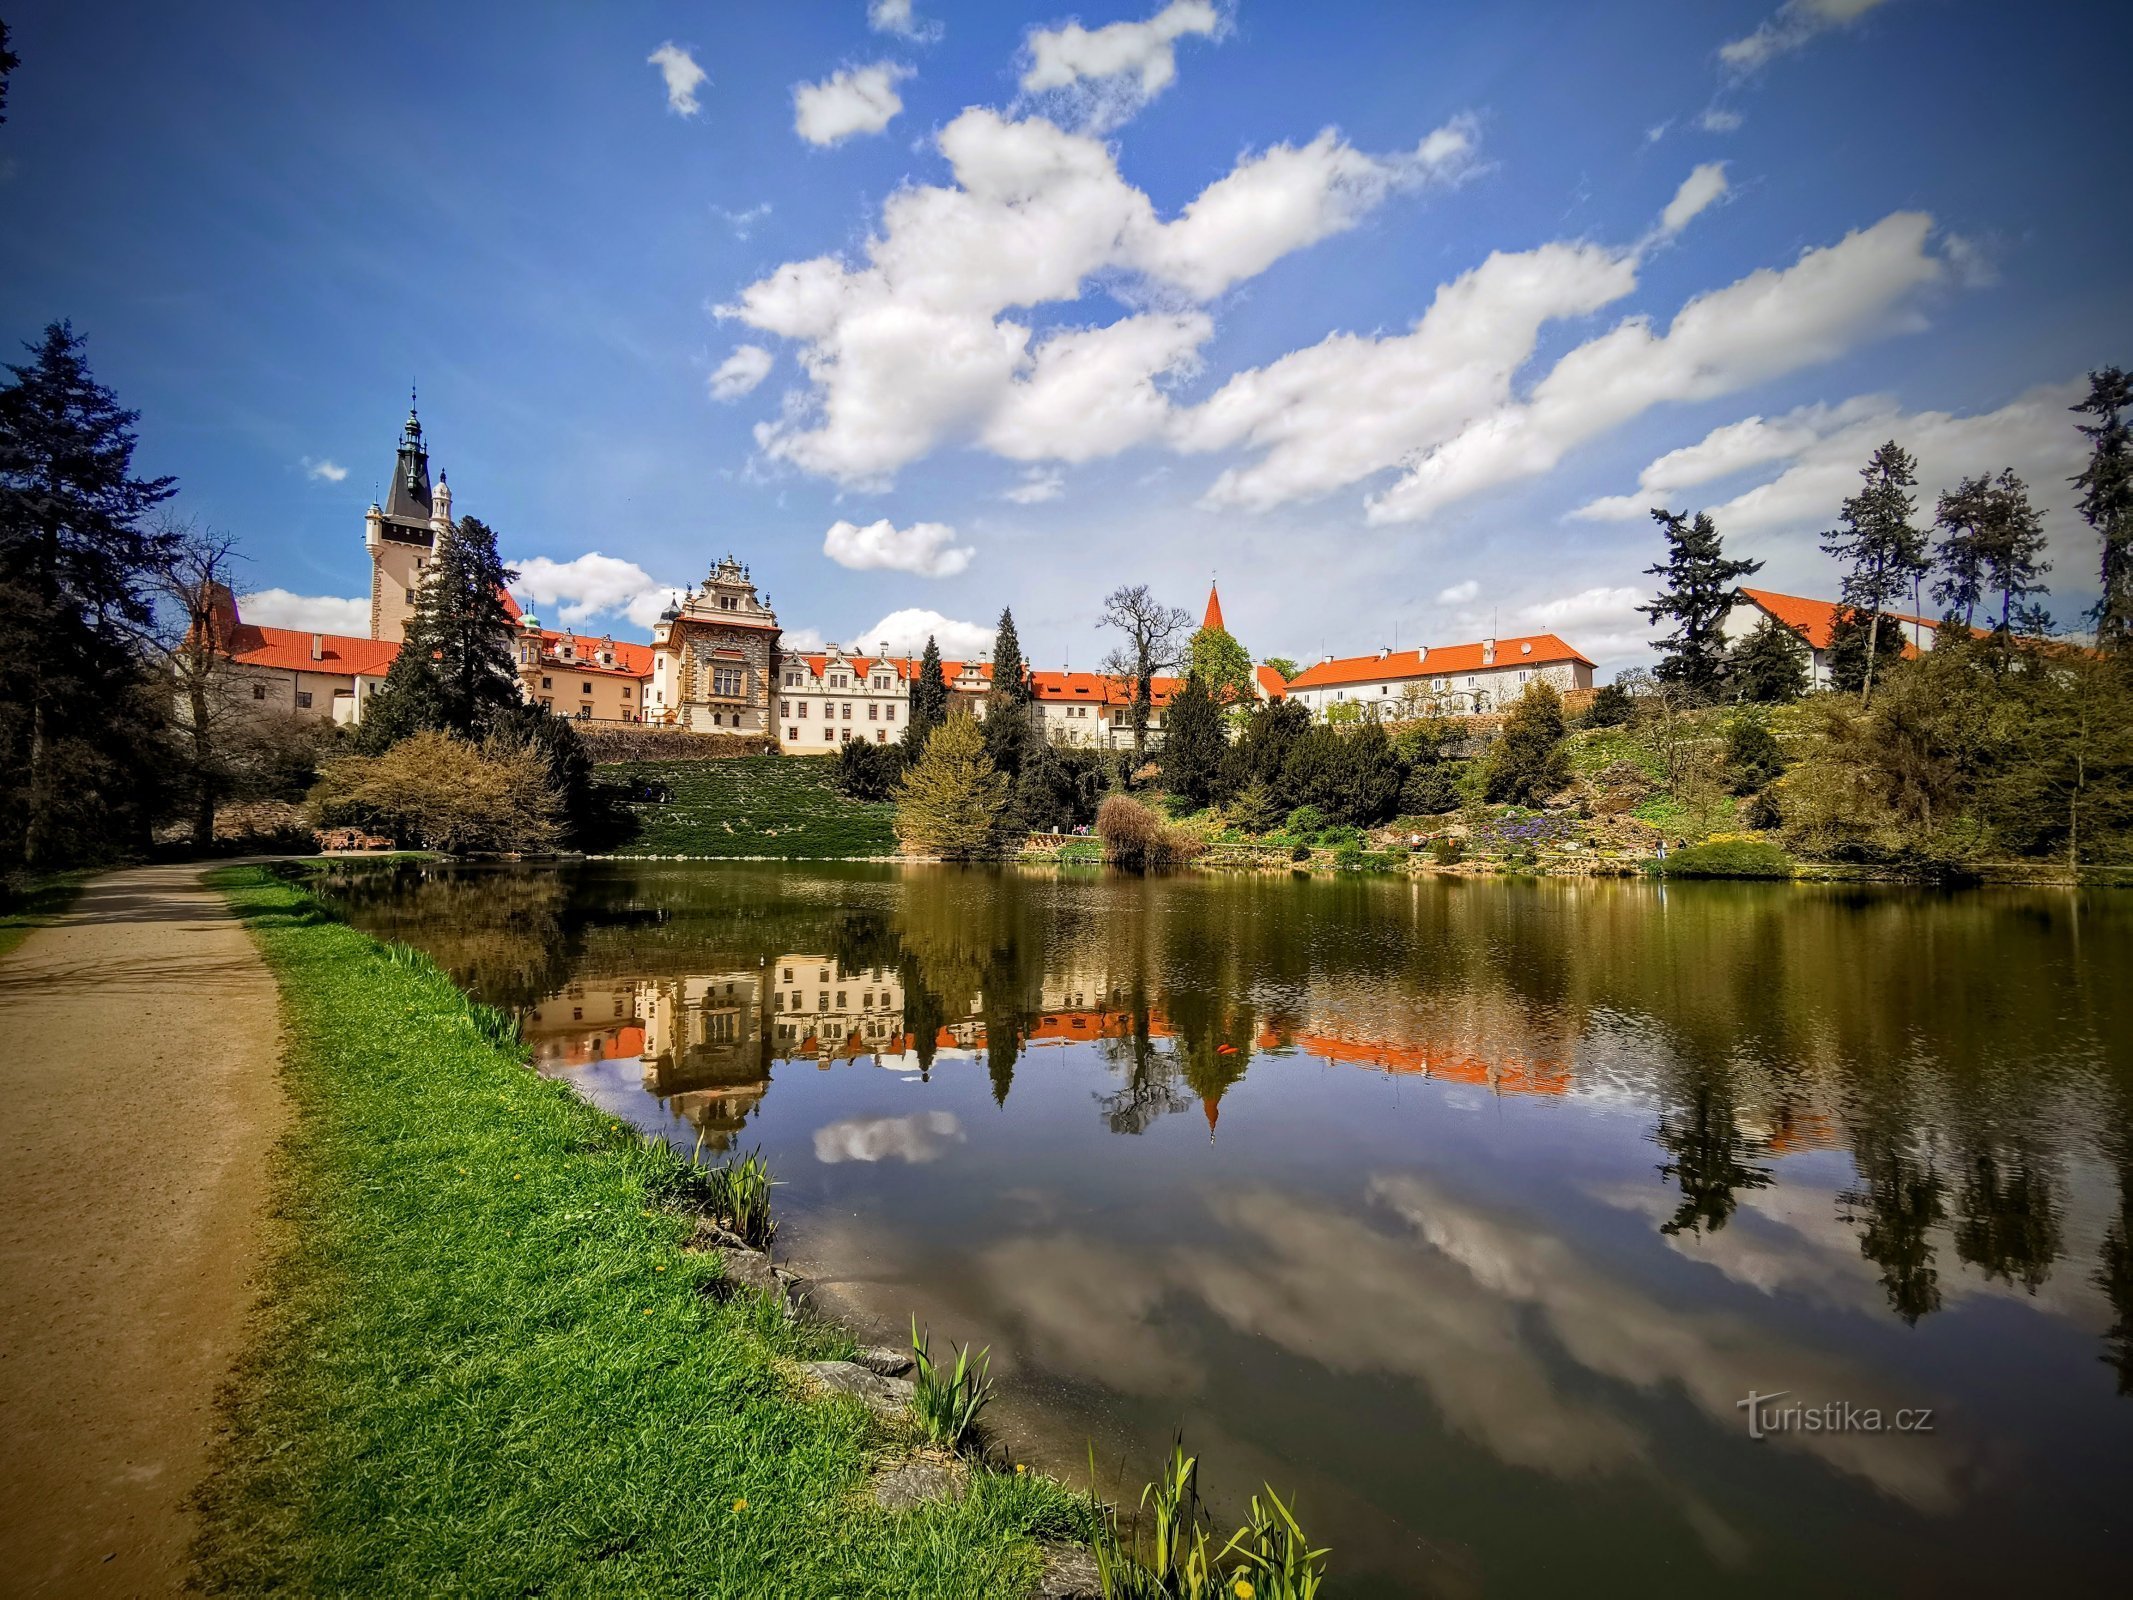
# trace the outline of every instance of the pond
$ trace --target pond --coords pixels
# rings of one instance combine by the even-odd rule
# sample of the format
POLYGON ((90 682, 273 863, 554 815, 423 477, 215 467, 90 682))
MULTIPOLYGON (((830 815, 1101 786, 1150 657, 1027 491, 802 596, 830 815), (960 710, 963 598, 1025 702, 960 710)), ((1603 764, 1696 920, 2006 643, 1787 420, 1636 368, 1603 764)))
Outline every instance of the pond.
POLYGON ((1007 1438, 1041 1467, 1138 1485, 1180 1428, 1225 1511, 1265 1480, 1297 1501, 1344 1594, 1514 1595, 1721 1587, 1734 1594, 2128 1590, 2133 1552, 2133 897, 1698 883, 1176 876, 854 865, 592 863, 555 869, 368 865, 335 879, 335 899, 362 928, 422 946, 478 997, 520 1010, 539 1069, 681 1150, 763 1150, 779 1179, 780 1247, 819 1274, 831 1307, 892 1337, 914 1312, 942 1340, 990 1345, 1007 1438))

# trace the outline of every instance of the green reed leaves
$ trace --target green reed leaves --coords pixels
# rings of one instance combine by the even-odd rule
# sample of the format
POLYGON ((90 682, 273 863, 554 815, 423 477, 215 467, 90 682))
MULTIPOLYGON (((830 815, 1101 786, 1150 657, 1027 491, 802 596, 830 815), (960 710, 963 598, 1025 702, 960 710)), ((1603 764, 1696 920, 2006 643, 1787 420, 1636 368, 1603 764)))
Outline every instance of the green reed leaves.
POLYGON ((705 1203, 710 1212, 748 1245, 758 1249, 768 1249, 778 1226, 771 1212, 771 1192, 776 1183, 758 1148, 739 1160, 729 1160, 706 1174, 704 1187, 705 1203))
POLYGON ((930 1355, 930 1337, 912 1318, 912 1347, 914 1360, 912 1409, 928 1442, 956 1450, 973 1437, 977 1418, 991 1398, 993 1387, 988 1375, 989 1348, 972 1358, 967 1345, 958 1348, 954 1368, 945 1370, 930 1355))
MULTIPOLYGON (((1290 1508, 1267 1486, 1264 1499, 1252 1497, 1248 1519, 1217 1552, 1212 1547, 1212 1521, 1197 1494, 1197 1457, 1185 1455, 1180 1436, 1160 1477, 1144 1487, 1133 1523, 1122 1531, 1114 1510, 1099 1506, 1093 1548, 1104 1600, 1317 1600, 1324 1584, 1326 1548, 1311 1548, 1290 1508), (1142 1512, 1149 1518, 1145 1533, 1141 1526, 1142 1512)), ((1090 1463, 1092 1483, 1096 1470, 1092 1449, 1090 1463)))

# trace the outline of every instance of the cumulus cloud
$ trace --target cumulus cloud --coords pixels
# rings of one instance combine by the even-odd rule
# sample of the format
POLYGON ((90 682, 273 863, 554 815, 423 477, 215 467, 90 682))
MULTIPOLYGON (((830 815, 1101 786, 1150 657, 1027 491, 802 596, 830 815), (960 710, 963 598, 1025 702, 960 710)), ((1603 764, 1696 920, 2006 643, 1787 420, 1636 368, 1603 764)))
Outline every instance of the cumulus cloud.
POLYGON ((1598 498, 1571 513, 1584 520, 1621 521, 1644 518, 1654 506, 1676 507, 1684 490, 1795 456, 1830 432, 1863 416, 1889 415, 1895 408, 1886 397, 1873 396, 1847 401, 1841 407, 1807 406, 1774 420, 1757 415, 1714 429, 1698 442, 1666 453, 1644 468, 1635 494, 1598 498))
POLYGON ((1420 522, 1452 503, 1499 485, 1551 471, 1569 450, 1660 404, 1710 399, 1835 357, 1862 341, 1919 322, 1907 309, 1917 291, 1944 276, 1944 262, 1927 248, 1932 219, 1920 213, 1897 213, 1830 246, 1808 250, 1787 269, 1764 269, 1687 302, 1663 334, 1639 316, 1564 355, 1526 398, 1474 418, 1445 440, 1430 444, 1395 483, 1366 502, 1372 524, 1420 522))
POLYGON ((873 31, 892 34, 917 42, 929 42, 939 39, 943 33, 943 26, 936 21, 920 20, 914 16, 913 0, 871 0, 868 9, 868 24, 873 31))
POLYGON ((659 68, 664 81, 669 109, 676 114, 685 117, 695 116, 701 108, 695 91, 708 80, 708 75, 696 62, 690 52, 669 41, 664 43, 647 58, 647 62, 659 68))
POLYGON ((713 213, 727 224, 736 239, 744 242, 750 239, 756 225, 768 217, 773 209, 770 202, 765 201, 751 207, 738 211, 716 206, 711 207, 713 213))
POLYGON ((825 1164, 895 1160, 915 1165, 935 1161, 951 1147, 964 1142, 966 1137, 958 1116, 945 1110, 895 1117, 845 1119, 816 1129, 812 1139, 815 1158, 825 1164))
POLYGON ((307 457, 301 457, 301 465, 307 476, 316 481, 339 483, 347 478, 348 470, 329 459, 307 457))
POLYGON ((923 608, 904 608, 885 615, 871 628, 861 633, 853 643, 868 649, 882 649, 893 655, 921 654, 929 637, 935 640, 943 656, 952 659, 968 659, 990 650, 995 636, 994 626, 949 618, 937 611, 923 608))
POLYGON ((1033 29, 1026 42, 1027 65, 1020 86, 1029 94, 1055 93, 1073 99, 1090 126, 1099 130, 1117 125, 1169 86, 1176 78, 1176 41, 1187 36, 1217 37, 1224 29, 1223 14, 1210 0, 1176 0, 1145 21, 1115 23, 1091 30, 1074 21, 1056 29, 1033 29))
POLYGON ((813 387, 756 432, 765 455, 851 483, 876 484, 948 440, 975 441, 1013 459, 1079 461, 1129 448, 1161 433, 1171 409, 1165 385, 1191 368, 1213 325, 1204 313, 1181 309, 1137 312, 1105 326, 1060 329, 1035 345, 1032 327, 1005 315, 1014 308, 1077 300, 1096 274, 1138 281, 1151 297, 1208 299, 1312 242, 1352 227, 1393 192, 1455 180, 1469 169, 1476 139, 1470 121, 1456 118, 1407 151, 1373 157, 1328 131, 1306 145, 1248 154, 1169 222, 1160 219, 1147 195, 1123 180, 1109 147, 1038 117, 1016 120, 975 107, 946 125, 935 139, 953 174, 952 186, 905 185, 888 198, 862 266, 827 256, 787 264, 747 287, 719 314, 802 344, 801 364, 813 387))
POLYGON ((1734 74, 1749 74, 1778 58, 1801 49, 1823 33, 1849 26, 1886 0, 1785 0, 1778 10, 1748 35, 1724 43, 1718 51, 1721 63, 1734 74))
POLYGON ((1027 505, 1044 503, 1060 499, 1064 493, 1064 476, 1058 470, 1038 467, 1027 469, 1021 481, 1004 492, 1002 497, 1016 504, 1027 505))
POLYGON ((1477 580, 1469 579, 1442 589, 1437 596, 1438 603, 1448 605, 1462 605, 1470 602, 1479 596, 1481 586, 1477 580))
POLYGON ((521 604, 537 611, 556 606, 555 621, 573 627, 604 614, 621 614, 635 627, 649 630, 671 598, 685 586, 656 583, 638 564, 593 551, 563 563, 543 556, 511 562, 521 576, 511 588, 521 604))
POLYGON ((367 638, 370 626, 370 603, 368 599, 300 595, 283 588, 271 588, 237 597, 238 613, 243 620, 255 625, 367 638))
POLYGON ((1683 182, 1661 216, 1660 227, 1665 235, 1677 234, 1693 218, 1725 195, 1728 189, 1724 162, 1712 162, 1697 166, 1683 182))
POLYGON ((709 380, 709 389, 713 398, 725 402, 734 401, 753 391, 768 375, 774 363, 774 356, 766 348, 751 344, 744 344, 737 347, 712 373, 709 380))
POLYGON ((888 519, 881 519, 863 527, 846 520, 837 521, 826 533, 823 550, 835 563, 853 570, 894 570, 932 578, 954 576, 967 568, 975 552, 972 548, 955 546, 955 528, 938 522, 919 522, 906 529, 897 529, 888 519))
POLYGON ((801 138, 816 146, 830 146, 857 135, 881 132, 904 107, 894 85, 913 74, 912 68, 886 60, 860 67, 842 69, 820 83, 804 83, 794 86, 795 130, 801 138))
POLYGON ((1589 655, 1602 659, 1630 654, 1647 647, 1649 631, 1646 621, 1635 609, 1650 597, 1638 588, 1598 586, 1572 594, 1525 605, 1515 614, 1521 624, 1532 631, 1558 634, 1589 655))

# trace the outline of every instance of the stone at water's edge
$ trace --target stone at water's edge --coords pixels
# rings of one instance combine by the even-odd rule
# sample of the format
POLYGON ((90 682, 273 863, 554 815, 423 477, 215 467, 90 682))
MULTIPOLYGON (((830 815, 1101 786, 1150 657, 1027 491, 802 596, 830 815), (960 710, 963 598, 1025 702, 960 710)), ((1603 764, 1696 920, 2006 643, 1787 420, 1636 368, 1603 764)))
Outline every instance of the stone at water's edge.
POLYGON ((831 1390, 858 1398, 874 1410, 892 1414, 902 1409, 911 1399, 914 1385, 907 1379, 883 1376, 855 1363, 843 1361, 817 1361, 804 1364, 805 1370, 818 1381, 831 1390))
POLYGON ((914 1363, 911 1352, 888 1346, 871 1346, 860 1349, 852 1358, 856 1364, 883 1376, 900 1376, 912 1370, 914 1363))
POLYGON ((900 1512, 934 1501, 962 1498, 966 1490, 966 1474, 949 1465, 929 1460, 911 1460, 888 1470, 874 1477, 871 1491, 877 1503, 885 1510, 900 1512))
POLYGON ((1102 1600, 1101 1577, 1093 1554, 1085 1547, 1056 1546, 1046 1549, 1044 1566, 1036 1588, 1030 1592, 1029 1600, 1102 1600))

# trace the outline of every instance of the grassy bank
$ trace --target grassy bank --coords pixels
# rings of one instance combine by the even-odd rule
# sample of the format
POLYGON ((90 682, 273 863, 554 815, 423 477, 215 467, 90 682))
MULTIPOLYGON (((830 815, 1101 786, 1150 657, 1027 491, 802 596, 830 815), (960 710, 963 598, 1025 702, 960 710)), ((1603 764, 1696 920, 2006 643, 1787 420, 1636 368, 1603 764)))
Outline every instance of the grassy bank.
POLYGON ((329 919, 308 892, 254 867, 217 875, 281 984, 296 1127, 277 1156, 275 1212, 282 1235, 255 1344, 231 1391, 228 1444, 204 1493, 199 1581, 212 1592, 529 1595, 1019 1595, 1039 1570, 1034 1538, 1072 1527, 1075 1504, 1054 1484, 979 1472, 966 1499, 889 1515, 865 1497, 868 1468, 904 1449, 854 1401, 807 1399, 780 1363, 845 1352, 841 1333, 785 1318, 756 1295, 713 1296, 718 1257, 684 1252, 693 1170, 534 1074, 436 968, 329 919))
POLYGON ((34 876, 12 889, 0 893, 0 957, 4 957, 23 941, 34 928, 51 925, 75 899, 84 883, 102 869, 89 868, 34 876))
POLYGON ((892 804, 852 801, 835 790, 833 759, 772 756, 705 761, 648 761, 610 764, 595 769, 599 780, 630 794, 652 789, 664 793, 663 800, 625 803, 632 827, 611 848, 620 855, 732 858, 835 859, 896 854, 892 804))

